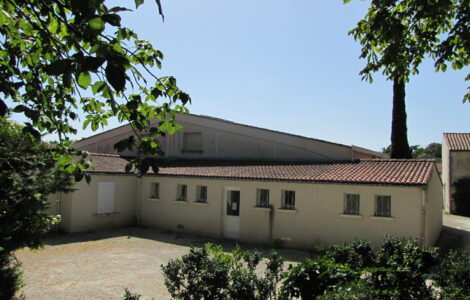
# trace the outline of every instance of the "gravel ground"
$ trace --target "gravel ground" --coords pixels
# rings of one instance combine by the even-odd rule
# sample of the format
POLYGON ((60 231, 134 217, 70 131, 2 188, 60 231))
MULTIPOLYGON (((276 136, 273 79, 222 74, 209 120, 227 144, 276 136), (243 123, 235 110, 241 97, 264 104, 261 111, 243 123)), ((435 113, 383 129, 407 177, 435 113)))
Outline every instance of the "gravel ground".
MULTIPOLYGON (((194 236, 171 233, 166 233, 151 229, 137 228, 125 228, 113 230, 75 234, 58 234, 47 237, 44 241, 45 247, 34 251, 25 248, 15 253, 22 263, 23 277, 26 284, 22 292, 28 299, 122 299, 125 288, 129 288, 132 292, 142 294, 144 299, 170 299, 165 287, 160 265, 167 263, 171 259, 180 257, 188 252, 190 246, 200 247, 207 242, 221 244, 226 251, 231 251, 237 245, 233 242, 208 239, 194 236)), ((470 252, 470 218, 444 214, 444 226, 439 240, 438 245, 445 249, 454 248, 462 249, 470 252)), ((309 256, 307 252, 292 250, 279 250, 287 261, 294 262, 302 261, 309 256)), ((266 254, 272 249, 261 247, 257 247, 266 254)), ((254 247, 243 245, 244 249, 254 247)))
MULTIPOLYGON (((26 285, 21 292, 29 299, 122 299, 125 288, 142 295, 144 299, 170 299, 163 282, 163 277, 160 266, 167 263, 171 259, 180 257, 188 252, 190 246, 200 247, 207 242, 212 242, 223 245, 225 251, 230 251, 235 247, 235 243, 219 240, 211 240, 194 236, 165 233, 153 229, 135 228, 125 228, 114 230, 66 235, 58 234, 47 237, 44 241, 45 247, 38 250, 21 249, 15 253, 22 263, 23 277, 26 285)), ((281 254, 289 261, 295 262, 303 260, 309 256, 307 252, 292 250, 280 250, 281 254)), ((269 248, 257 247, 265 253, 269 253, 269 248)))

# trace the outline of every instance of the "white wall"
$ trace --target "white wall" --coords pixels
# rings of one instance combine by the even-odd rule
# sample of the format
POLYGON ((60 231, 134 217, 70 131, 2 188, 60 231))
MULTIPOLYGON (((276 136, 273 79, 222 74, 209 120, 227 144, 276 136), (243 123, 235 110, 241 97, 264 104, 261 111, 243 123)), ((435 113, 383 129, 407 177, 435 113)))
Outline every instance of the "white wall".
POLYGON ((247 243, 268 244, 281 239, 287 247, 310 248, 314 245, 339 243, 353 240, 355 237, 369 239, 376 245, 381 243, 385 233, 401 237, 413 237, 420 238, 422 234, 422 187, 355 185, 241 181, 208 179, 165 177, 143 177, 140 215, 142 225, 166 230, 181 231, 213 237, 221 237, 224 208, 223 203, 224 187, 237 187, 241 190, 240 219, 240 240, 247 243), (390 195, 392 200, 391 208, 392 218, 374 218, 374 200, 376 195, 390 195), (345 193, 360 194, 360 216, 343 216, 343 201, 345 193), (281 190, 296 190, 296 212, 279 211, 281 204, 281 190), (254 208, 257 188, 268 188, 270 192, 270 202, 275 210, 254 208), (195 198, 196 185, 208 185, 208 204, 204 205, 193 203, 195 198), (188 203, 176 202, 176 186, 179 182, 188 185, 188 203), (151 182, 160 182, 160 201, 148 199, 151 182), (272 231, 270 240, 270 229, 272 225, 272 231))
POLYGON ((62 216, 62 220, 60 227, 63 231, 71 233, 122 227, 132 225, 134 218, 134 201, 136 198, 136 185, 137 177, 130 175, 92 175, 90 184, 87 184, 84 180, 74 185, 75 191, 71 193, 62 195, 60 207, 60 212, 62 216), (114 202, 115 212, 110 214, 97 214, 99 182, 113 182, 115 187, 115 204, 114 202))
POLYGON ((434 245, 438 238, 442 228, 442 224, 443 196, 441 180, 437 171, 434 167, 433 169, 432 176, 428 185, 425 191, 426 192, 425 197, 425 242, 424 240, 425 245, 430 246, 434 245))

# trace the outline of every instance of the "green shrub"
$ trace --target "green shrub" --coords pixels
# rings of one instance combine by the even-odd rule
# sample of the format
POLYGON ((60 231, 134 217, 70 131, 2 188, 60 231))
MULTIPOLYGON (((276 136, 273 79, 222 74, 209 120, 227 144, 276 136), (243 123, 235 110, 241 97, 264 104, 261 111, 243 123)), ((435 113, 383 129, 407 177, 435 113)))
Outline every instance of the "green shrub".
POLYGON ((292 267, 292 265, 283 277, 283 282, 280 293, 281 299, 290 299, 294 297, 304 299, 304 300, 313 299, 318 296, 324 294, 327 289, 332 289, 336 286, 352 280, 358 277, 358 273, 349 268, 347 265, 337 264, 332 259, 325 257, 321 257, 315 260, 307 259, 302 263, 292 267))
POLYGON ((131 293, 126 287, 124 296, 123 300, 140 300, 141 295, 136 293, 135 294, 131 293))
POLYGON ((466 299, 470 298, 470 254, 465 252, 459 252, 450 250, 447 254, 441 261, 437 269, 436 283, 440 287, 442 294, 442 299, 466 299))
POLYGON ((22 272, 20 268, 21 264, 17 261, 15 257, 9 253, 0 249, 0 300, 9 300, 20 290, 23 285, 22 276, 22 272))
POLYGON ((374 266, 374 256, 375 254, 371 246, 369 241, 363 240, 355 240, 351 243, 346 243, 332 246, 325 251, 324 255, 334 260, 336 263, 349 265, 352 269, 361 269, 366 267, 370 267, 374 266))
POLYGON ((276 253, 272 253, 263 276, 257 275, 255 271, 261 260, 261 254, 257 251, 251 252, 243 251, 238 247, 230 254, 223 253, 221 246, 207 244, 201 249, 191 248, 189 253, 185 255, 180 259, 172 260, 162 268, 165 279, 165 284, 171 296, 177 299, 260 299, 275 299, 277 294, 276 290, 280 277, 284 260, 276 253))

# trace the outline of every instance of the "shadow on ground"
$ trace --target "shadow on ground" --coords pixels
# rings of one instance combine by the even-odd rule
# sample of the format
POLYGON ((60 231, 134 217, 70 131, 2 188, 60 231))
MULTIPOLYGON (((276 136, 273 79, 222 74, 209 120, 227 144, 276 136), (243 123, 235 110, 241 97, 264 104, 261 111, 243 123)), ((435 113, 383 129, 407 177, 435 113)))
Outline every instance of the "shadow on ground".
POLYGON ((440 247, 442 252, 445 253, 452 249, 457 250, 462 250, 470 253, 470 231, 455 228, 447 226, 443 226, 438 240, 436 246, 440 247))
POLYGON ((53 246, 84 242, 88 242, 121 237, 146 239, 158 242, 188 247, 202 247, 207 243, 220 244, 225 252, 230 252, 235 249, 238 244, 242 249, 249 250, 259 250, 265 258, 267 257, 273 249, 277 250, 284 258, 286 261, 297 262, 301 262, 313 255, 305 251, 290 249, 276 248, 273 246, 267 246, 241 243, 234 241, 223 239, 210 238, 174 232, 166 232, 154 229, 139 227, 128 227, 116 229, 78 233, 67 234, 63 233, 52 233, 46 236, 43 240, 43 244, 49 246, 53 246))

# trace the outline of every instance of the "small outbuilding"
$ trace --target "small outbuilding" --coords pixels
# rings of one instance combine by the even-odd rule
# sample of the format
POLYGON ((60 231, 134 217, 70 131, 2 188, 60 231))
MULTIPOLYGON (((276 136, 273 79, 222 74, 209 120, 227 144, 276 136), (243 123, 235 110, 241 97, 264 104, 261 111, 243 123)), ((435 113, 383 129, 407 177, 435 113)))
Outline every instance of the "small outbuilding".
POLYGON ((453 198, 454 193, 456 192, 455 187, 455 183, 460 180, 467 178, 470 180, 470 133, 444 133, 443 137, 442 152, 442 174, 444 189, 444 204, 446 212, 456 213, 456 204, 453 198))
POLYGON ((158 229, 190 233, 208 237, 233 239, 248 243, 283 246, 297 248, 310 248, 315 245, 328 245, 352 240, 356 237, 370 240, 375 244, 379 244, 386 233, 400 237, 414 237, 420 239, 425 246, 434 244, 442 227, 442 185, 434 160, 389 160, 379 159, 338 162, 324 162, 237 160, 160 160, 158 173, 150 173, 140 177, 123 171, 127 161, 118 155, 102 154, 92 154, 90 158, 94 166, 90 171, 92 175, 91 183, 80 182, 73 193, 57 196, 61 200, 56 212, 62 215, 61 229, 67 232, 89 231, 137 224, 158 229))

